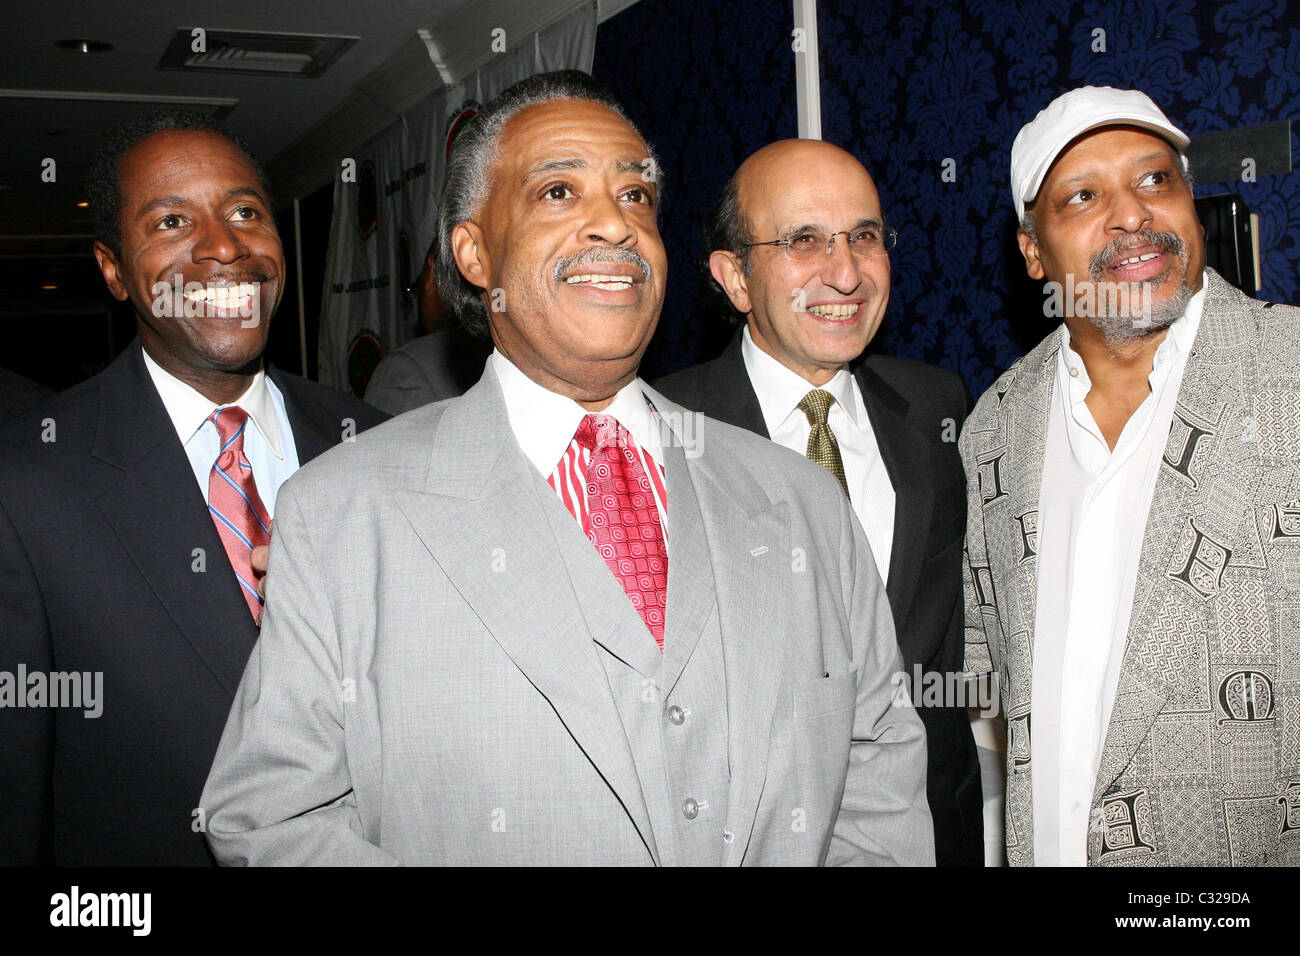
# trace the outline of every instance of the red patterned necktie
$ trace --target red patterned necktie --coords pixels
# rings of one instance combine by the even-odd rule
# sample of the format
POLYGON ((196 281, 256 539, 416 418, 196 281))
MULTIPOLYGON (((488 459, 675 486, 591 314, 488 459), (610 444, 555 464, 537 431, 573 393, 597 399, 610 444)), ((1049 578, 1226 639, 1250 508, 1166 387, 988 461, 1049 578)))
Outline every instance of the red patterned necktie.
POLYGON ((236 405, 215 410, 210 419, 219 433, 220 451, 209 476, 209 509, 255 622, 259 622, 263 603, 257 592, 255 575, 251 565, 252 548, 268 544, 270 519, 257 491, 251 466, 244 453, 243 439, 248 413, 236 405))
POLYGON ((639 458, 627 444, 626 432, 612 415, 587 414, 575 433, 575 441, 590 452, 586 481, 590 527, 588 535, 655 639, 659 649, 663 650, 667 581, 667 557, 661 523, 649 479, 639 458))

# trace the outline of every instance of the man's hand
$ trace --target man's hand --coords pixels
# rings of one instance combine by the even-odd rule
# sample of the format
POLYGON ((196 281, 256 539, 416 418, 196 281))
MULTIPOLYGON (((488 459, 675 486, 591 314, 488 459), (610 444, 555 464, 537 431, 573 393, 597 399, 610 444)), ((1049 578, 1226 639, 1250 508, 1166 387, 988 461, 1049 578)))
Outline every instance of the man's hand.
MULTIPOLYGON (((269 556, 269 543, 264 545, 253 548, 250 557, 251 566, 257 578, 256 585, 259 596, 265 601, 265 577, 267 569, 269 556)), ((275 521, 271 520, 268 530, 273 531, 275 521)))

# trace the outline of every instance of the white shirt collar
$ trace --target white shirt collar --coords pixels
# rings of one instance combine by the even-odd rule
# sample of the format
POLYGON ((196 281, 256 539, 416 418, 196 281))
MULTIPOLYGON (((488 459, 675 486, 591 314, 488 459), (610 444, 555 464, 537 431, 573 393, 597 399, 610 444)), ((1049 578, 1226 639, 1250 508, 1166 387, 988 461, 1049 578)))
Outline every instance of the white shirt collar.
MULTIPOLYGON (((1182 315, 1169 326, 1168 332, 1155 353, 1151 375, 1153 380, 1173 363, 1189 353, 1197 335, 1203 312, 1209 278, 1203 272, 1201 288, 1190 299, 1182 315)), ((1062 322, 1061 329, 1061 348, 1059 352, 1057 367, 1057 380, 1070 385, 1073 402, 1081 401, 1091 389, 1090 377, 1080 356, 1072 347, 1068 327, 1062 322), (1071 377, 1071 369, 1077 373, 1071 377)))
MULTIPOLYGON (((488 360, 501 386, 511 427, 520 448, 544 479, 550 476, 566 452, 587 410, 569 398, 548 390, 531 379, 495 348, 488 360)), ((612 403, 599 414, 610 414, 630 433, 637 445, 659 464, 663 465, 662 446, 659 431, 638 377, 633 379, 616 394, 612 403)))
MULTIPOLYGON (((142 350, 146 368, 160 396, 182 444, 187 445, 196 432, 219 406, 165 370, 152 359, 147 352, 142 350)), ((237 400, 227 404, 238 406, 247 412, 250 420, 278 459, 284 459, 275 410, 267 384, 264 370, 259 369, 248 388, 237 400)))
POLYGON ((831 393, 854 427, 858 427, 857 404, 854 398, 854 381, 847 367, 842 367, 824 386, 813 386, 801 376, 782 364, 755 344, 748 325, 743 328, 741 349, 744 362, 759 403, 769 435, 775 433, 792 414, 805 415, 798 407, 799 403, 811 389, 819 387, 831 393))

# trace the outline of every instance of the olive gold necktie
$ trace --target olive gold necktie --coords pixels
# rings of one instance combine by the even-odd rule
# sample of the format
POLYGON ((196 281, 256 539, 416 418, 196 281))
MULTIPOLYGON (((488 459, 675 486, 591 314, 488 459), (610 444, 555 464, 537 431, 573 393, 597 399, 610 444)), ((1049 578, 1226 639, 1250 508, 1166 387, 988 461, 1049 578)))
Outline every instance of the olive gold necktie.
POLYGON ((805 413, 811 427, 807 448, 806 457, 831 472, 838 479, 847 497, 849 492, 838 443, 827 421, 830 406, 835 402, 835 397, 825 390, 813 389, 807 393, 797 406, 805 413))

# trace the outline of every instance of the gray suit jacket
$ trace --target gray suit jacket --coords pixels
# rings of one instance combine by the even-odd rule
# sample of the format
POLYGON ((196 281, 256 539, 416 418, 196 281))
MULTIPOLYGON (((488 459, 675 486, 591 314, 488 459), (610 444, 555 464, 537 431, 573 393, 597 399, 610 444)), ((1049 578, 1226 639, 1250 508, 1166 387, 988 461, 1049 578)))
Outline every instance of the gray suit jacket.
MULTIPOLYGON (((1090 865, 1295 865, 1300 863, 1300 309, 1248 299, 1210 270, 1203 318, 1184 375, 1146 526, 1125 656, 1093 796, 1088 848, 1090 865)), ((969 494, 966 584, 967 670, 998 673, 1008 731, 1006 823, 1008 858, 1012 865, 1033 865, 1031 732, 1032 659, 1036 601, 1037 511, 1059 333, 1054 332, 997 380, 979 401, 960 438, 969 494)))
POLYGON ((665 653, 661 655, 601 557, 514 441, 497 377, 489 371, 464 397, 410 412, 303 469, 279 492, 266 616, 203 796, 210 845, 223 863, 426 864, 881 863, 933 863, 922 725, 892 678, 901 666, 885 595, 866 542, 836 482, 824 470, 747 432, 705 419, 686 437, 682 410, 647 387, 646 393, 679 440, 666 440, 669 574, 665 653), (688 731, 725 742, 711 765, 701 756, 679 779, 667 760, 646 760, 644 753, 668 755, 688 731), (724 769, 721 807, 686 821, 683 799, 706 764, 724 769), (679 696, 686 684, 713 688, 707 695, 679 696), (704 660, 717 662, 699 683, 704 660))
POLYGON ((453 327, 416 338, 383 358, 370 377, 365 390, 365 401, 395 416, 433 402, 460 396, 481 377, 487 355, 491 352, 491 341, 466 335, 453 327))

